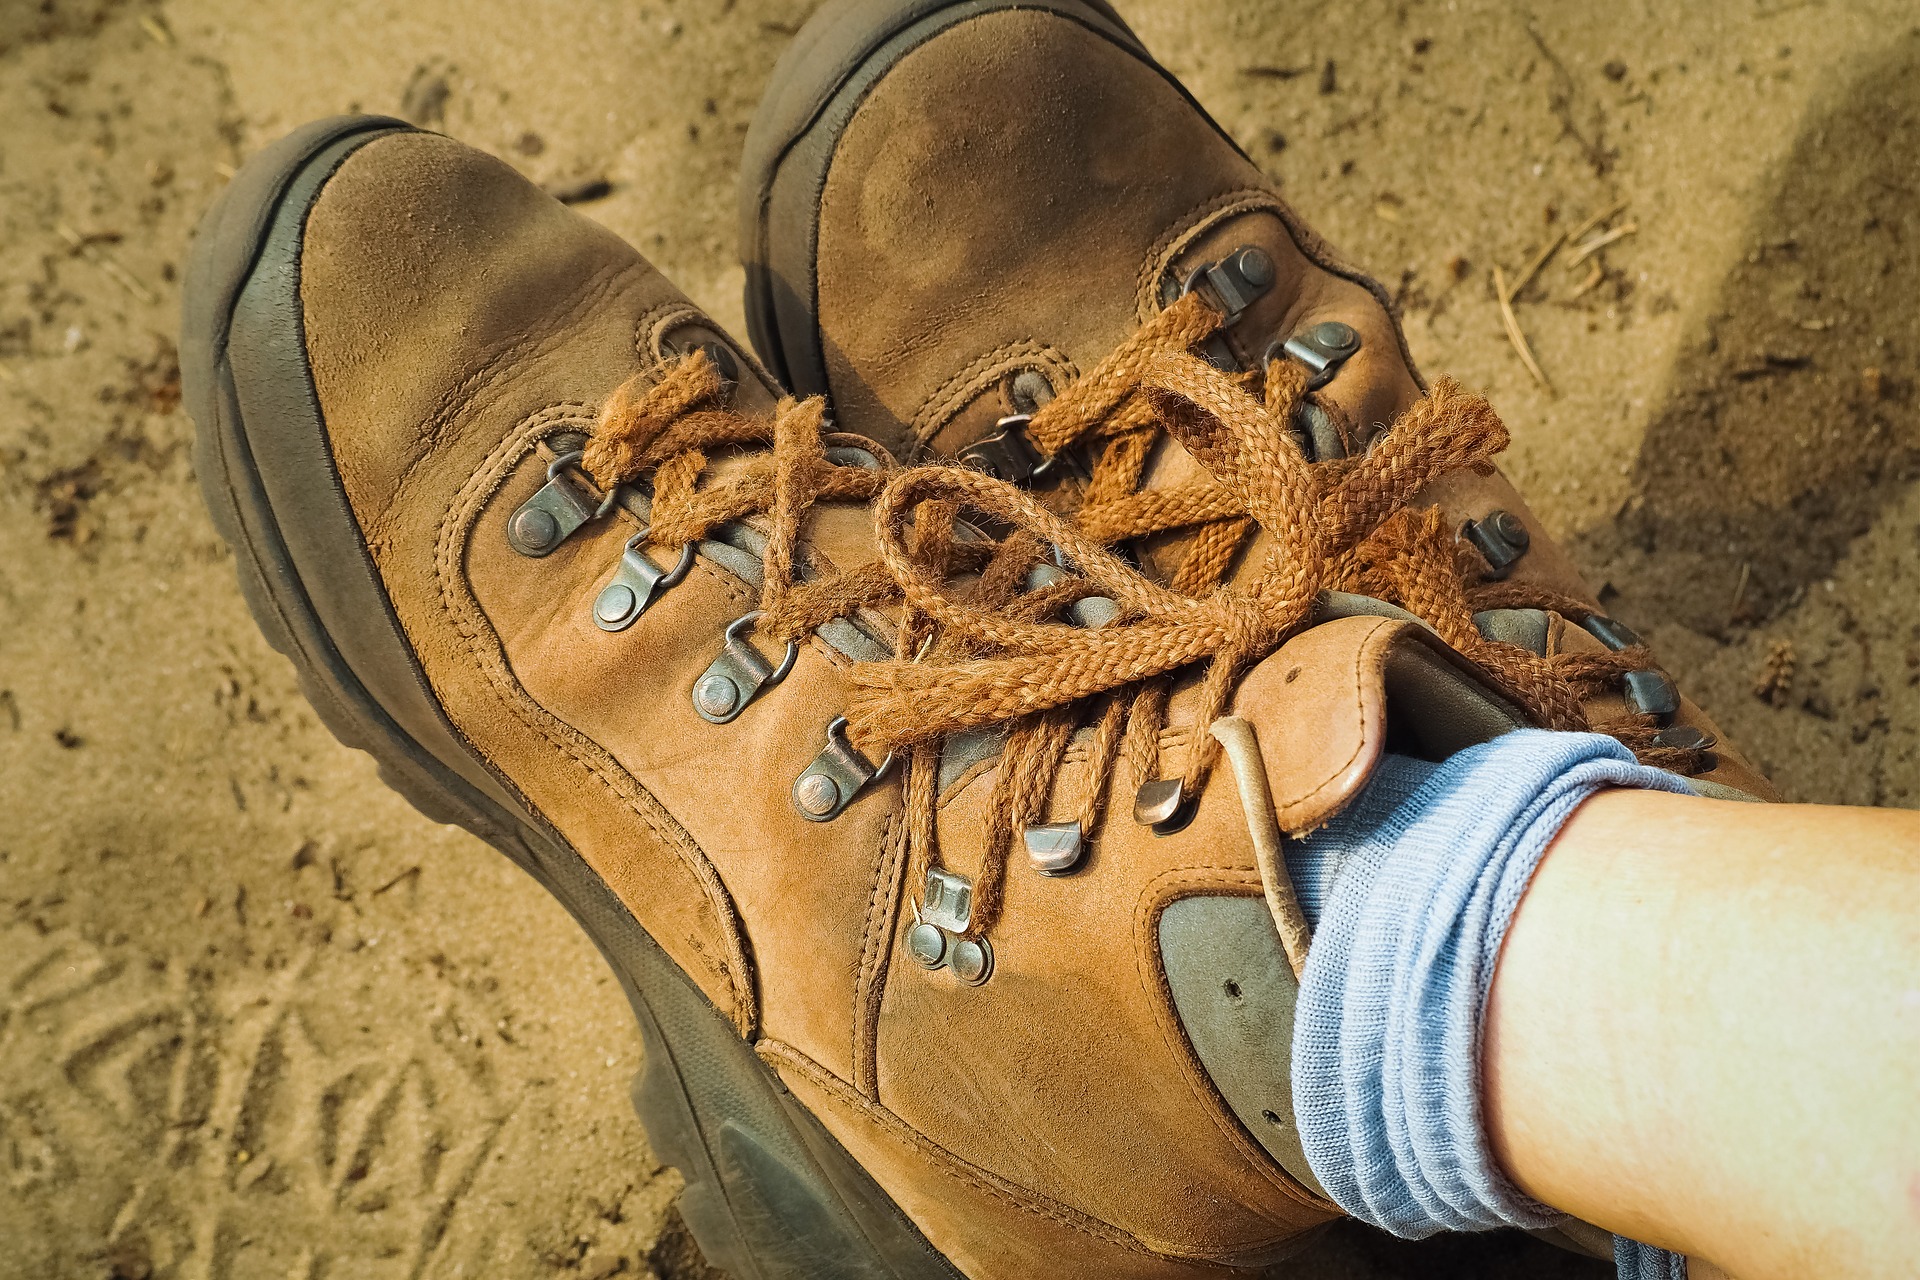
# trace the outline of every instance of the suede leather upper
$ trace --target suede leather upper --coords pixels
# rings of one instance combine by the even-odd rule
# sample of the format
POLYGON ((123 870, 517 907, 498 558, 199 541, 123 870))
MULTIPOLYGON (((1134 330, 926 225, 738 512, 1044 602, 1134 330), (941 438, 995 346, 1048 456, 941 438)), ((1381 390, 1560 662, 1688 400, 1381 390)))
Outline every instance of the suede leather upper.
MULTIPOLYGON (((831 401, 839 423, 904 453, 954 454, 1018 409, 1009 388, 1021 371, 1038 370, 1057 388, 1092 367, 1162 306, 1162 284, 1247 244, 1263 248, 1275 263, 1276 281, 1227 331, 1242 366, 1253 367, 1270 344, 1322 321, 1339 320, 1358 330, 1363 344, 1323 392, 1357 425, 1391 421, 1423 392, 1383 289, 1346 266, 1290 211, 1264 176, 1159 67, 1097 20, 1008 5, 967 16, 903 54, 867 89, 838 137, 818 195, 814 262, 771 262, 774 272, 814 279, 813 306, 831 401)), ((1463 472, 1441 478, 1415 501, 1441 505, 1456 527, 1504 509, 1526 525, 1531 543, 1509 576, 1598 606, 1590 587, 1504 477, 1463 472)), ((1723 742, 1707 780, 1767 799, 1775 792, 1737 751, 1723 742)), ((1176 483, 1195 471, 1184 451, 1169 445, 1150 464, 1148 483, 1176 483)), ((1720 736, 1700 708, 1687 701, 1674 720, 1720 736)), ((1164 569, 1157 539, 1143 549, 1149 567, 1164 569)))
MULTIPOLYGON (((725 726, 700 720, 688 694, 731 621, 755 607, 756 590, 710 554, 624 632, 596 628, 589 609, 640 522, 620 506, 537 559, 509 547, 506 520, 543 483, 558 448, 591 429, 599 402, 635 372, 658 372, 678 344, 722 336, 623 242, 536 191, 508 167, 444 137, 404 131, 361 146, 323 188, 304 231, 300 293, 308 361, 335 467, 407 642, 456 731, 583 857, 766 1061, 950 1259, 972 1276, 1198 1276, 1280 1254, 1336 1211, 1290 1178, 1222 1103, 1181 1032, 1156 951, 1158 911, 1184 894, 1261 895, 1246 817, 1229 774, 1217 774, 1187 829, 1161 839, 1114 807, 1083 870, 1059 880, 1012 868, 992 979, 977 988, 911 963, 900 943, 920 888, 908 884, 899 784, 887 777, 827 824, 804 821, 787 796, 845 702, 847 656, 818 638, 803 646, 792 673, 725 726)), ((1418 650, 1468 688, 1477 677, 1413 622, 1357 616, 1309 630, 1256 669, 1241 687, 1235 712, 1271 730, 1268 781, 1288 825, 1311 826, 1350 798, 1382 748, 1394 656, 1418 650)), ((947 865, 975 874, 996 760, 978 761, 944 791, 937 823, 947 865)), ((811 555, 849 567, 872 554, 863 507, 825 505, 810 519, 811 555)), ((749 365, 737 403, 765 408, 774 394, 749 365)), ((1056 794, 1086 786, 1083 753, 1074 753, 1056 794)), ((1164 747, 1178 761, 1187 739, 1176 727, 1164 747)))

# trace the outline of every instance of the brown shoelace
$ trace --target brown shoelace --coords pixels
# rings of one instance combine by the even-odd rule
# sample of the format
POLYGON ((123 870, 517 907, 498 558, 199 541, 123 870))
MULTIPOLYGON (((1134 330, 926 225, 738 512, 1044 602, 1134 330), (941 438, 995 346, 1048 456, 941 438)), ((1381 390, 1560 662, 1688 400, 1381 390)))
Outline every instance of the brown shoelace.
POLYGON ((895 472, 890 458, 872 441, 827 430, 822 400, 781 400, 770 416, 748 414, 729 407, 729 386, 704 352, 695 351, 671 366, 656 383, 639 374, 617 389, 602 408, 580 466, 604 493, 652 477, 647 543, 672 551, 699 540, 726 523, 764 516, 763 582, 758 632, 776 642, 797 641, 832 619, 851 616, 863 608, 882 609, 899 598, 895 582, 879 563, 802 580, 800 538, 806 513, 819 501, 869 503, 895 472), (717 482, 707 477, 711 454, 757 448, 771 450, 717 482), (826 451, 834 443, 855 447, 880 462, 878 469, 832 463, 826 451))
POLYGON ((1017 832, 1043 819, 1075 728, 1091 718, 1086 787, 1073 813, 1086 839, 1096 833, 1108 785, 1123 750, 1136 786, 1161 777, 1160 744, 1172 682, 1182 669, 1203 664, 1181 781, 1183 798, 1198 795, 1220 753, 1206 727, 1225 710, 1239 676, 1308 623, 1323 590, 1351 591, 1397 604, 1427 623, 1545 728, 1609 731, 1649 763, 1692 773, 1704 765, 1705 752, 1657 745, 1654 717, 1633 715, 1591 726, 1582 703, 1653 661, 1647 649, 1545 656, 1482 636, 1472 615, 1487 608, 1546 608, 1582 622, 1592 611, 1578 601, 1514 583, 1489 582, 1487 562, 1454 535, 1440 509, 1405 506, 1430 481, 1467 466, 1486 473, 1509 437, 1488 403, 1444 379, 1355 457, 1309 464, 1286 429, 1307 391, 1304 368, 1278 360, 1256 375, 1226 374, 1192 352, 1223 320, 1201 295, 1189 293, 1031 417, 1026 434, 1046 456, 1077 446, 1097 454, 1071 521, 1013 485, 949 465, 903 471, 884 489, 874 510, 881 557, 907 602, 898 659, 854 669, 848 736, 871 757, 904 751, 914 884, 938 858, 933 837, 936 766, 943 739, 969 730, 1006 727, 969 934, 983 934, 998 916, 1007 857, 1017 832), (1005 532, 977 581, 955 591, 940 535, 964 511, 1005 532), (1163 588, 1107 548, 1171 530, 1189 530, 1185 557, 1163 588), (1139 489, 1156 432, 1166 431, 1202 465, 1207 477, 1165 488, 1139 489), (1057 620, 1064 605, 1097 594, 1119 606, 1115 624, 1091 630, 1057 620), (1255 573, 1230 587, 1219 585, 1256 529, 1271 540, 1255 573), (1050 552, 1075 575, 1023 595, 1018 588, 1050 552), (1097 714, 1078 704, 1105 697, 1097 714))
POLYGON ((1032 417, 1028 435, 1049 455, 1073 445, 1098 451, 1071 520, 1017 487, 953 465, 897 471, 872 442, 828 431, 821 401, 782 400, 769 417, 728 408, 726 383, 703 353, 689 355, 653 384, 633 378, 604 406, 581 464, 603 492, 651 477, 650 543, 681 547, 732 521, 765 518, 761 632, 774 641, 797 640, 835 618, 900 608, 893 660, 854 667, 848 737, 872 759, 903 752, 913 884, 938 858, 934 835, 937 766, 943 740, 971 729, 1005 730, 969 933, 978 937, 998 918, 1006 861, 1017 833, 1044 816, 1076 728, 1091 720, 1086 785, 1073 813, 1086 839, 1097 832, 1111 778, 1124 751, 1135 785, 1161 777, 1161 734, 1175 677, 1204 663, 1181 784, 1184 797, 1198 795, 1220 752, 1205 728, 1224 711, 1239 676, 1308 623, 1322 591, 1347 590, 1394 602, 1425 621, 1545 727, 1610 731, 1649 763, 1693 772, 1705 753, 1658 746, 1652 717, 1633 716, 1590 727, 1581 702, 1652 662, 1646 650, 1546 657, 1481 636, 1472 615, 1483 608, 1553 608, 1578 623, 1591 611, 1580 602, 1512 583, 1486 581, 1487 564, 1453 535, 1439 509, 1405 507, 1433 479, 1466 466, 1486 470, 1509 438, 1488 404, 1444 379, 1355 458, 1309 464, 1284 427, 1307 392, 1304 369, 1278 360, 1253 377, 1222 372, 1192 352, 1222 321, 1199 295, 1187 295, 1032 417), (802 581, 799 541, 806 514, 818 501, 873 502, 879 560, 802 581), (1186 554, 1167 587, 1156 584, 1109 549, 1133 538, 1188 530, 1186 554), (1147 456, 1160 430, 1186 447, 1208 475, 1174 487, 1140 490, 1147 456), (1096 595, 1114 602, 1116 621, 1093 630, 1059 620, 1074 603, 1096 595), (1256 529, 1270 540, 1257 572, 1230 587, 1219 585, 1256 529), (770 448, 719 481, 708 477, 710 454, 770 448), (833 463, 826 452, 841 442, 882 460, 879 470, 833 463), (1035 568, 1061 561, 1073 571, 1030 590, 1035 568), (963 511, 1002 536, 961 536, 963 511))

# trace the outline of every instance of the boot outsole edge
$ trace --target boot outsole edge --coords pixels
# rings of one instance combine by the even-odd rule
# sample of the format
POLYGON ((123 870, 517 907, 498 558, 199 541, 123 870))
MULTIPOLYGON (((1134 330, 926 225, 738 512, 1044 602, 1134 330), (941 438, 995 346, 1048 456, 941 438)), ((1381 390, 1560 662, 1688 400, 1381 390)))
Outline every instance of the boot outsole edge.
MULTIPOLYGON (((681 1215, 709 1262, 740 1280, 846 1277, 850 1280, 953 1280, 959 1273, 938 1255, 870 1177, 805 1109, 564 839, 514 798, 511 783, 492 774, 440 711, 445 751, 467 751, 455 765, 405 731, 363 684, 315 606, 261 479, 227 353, 239 295, 272 253, 297 257, 307 210, 328 177, 359 147, 411 125, 379 117, 339 117, 306 126, 248 161, 200 226, 187 272, 181 346, 183 393, 196 426, 195 463, 214 526, 233 551, 243 596, 269 643, 292 661, 303 692, 335 738, 374 757, 382 778, 429 819, 463 827, 500 850, 562 901, 617 974, 641 1029, 645 1058, 631 1097, 656 1154, 684 1176, 681 1215)), ((354 628, 353 644, 393 644, 418 669, 388 605, 381 616, 354 628)), ((311 423, 273 423, 269 429, 326 431, 315 407, 311 423)), ((357 526, 332 532, 365 551, 357 526)), ((367 585, 386 602, 377 576, 367 585)))

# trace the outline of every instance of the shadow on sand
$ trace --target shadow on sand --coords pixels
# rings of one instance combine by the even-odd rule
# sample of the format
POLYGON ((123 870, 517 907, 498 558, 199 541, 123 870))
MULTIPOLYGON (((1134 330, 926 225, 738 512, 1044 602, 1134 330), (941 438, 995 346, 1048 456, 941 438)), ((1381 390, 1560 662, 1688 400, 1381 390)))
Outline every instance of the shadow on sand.
POLYGON ((1920 351, 1920 34, 1907 33, 1814 111, 1782 168, 1768 178, 1778 190, 1756 213, 1743 255, 1725 281, 1704 325, 1676 362, 1666 404, 1652 419, 1634 466, 1634 495, 1617 520, 1574 538, 1574 557, 1618 591, 1622 616, 1652 622, 1666 618, 1717 638, 1779 614, 1831 571, 1887 503, 1920 477, 1920 419, 1914 388, 1915 355, 1920 351))

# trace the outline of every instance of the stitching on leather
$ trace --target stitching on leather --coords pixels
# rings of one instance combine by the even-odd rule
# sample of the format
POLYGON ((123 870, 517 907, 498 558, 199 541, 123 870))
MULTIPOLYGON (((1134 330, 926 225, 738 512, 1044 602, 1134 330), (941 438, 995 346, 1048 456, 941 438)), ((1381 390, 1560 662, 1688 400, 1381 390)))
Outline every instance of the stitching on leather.
MULTIPOLYGON (((426 418, 420 453, 402 468, 393 487, 389 511, 403 510, 414 504, 408 493, 418 469, 436 454, 436 447, 448 422, 465 407, 483 399, 483 388, 494 379, 526 363, 539 361, 544 355, 564 344, 578 328, 581 317, 605 304, 627 277, 638 273, 639 265, 634 264, 599 272, 583 284, 563 313, 550 317, 543 328, 506 346, 446 391, 426 418)), ((597 406, 589 409, 589 416, 597 415, 597 406)))
POLYGON ((863 938, 861 971, 856 990, 853 1051, 854 1086, 866 1096, 878 1100, 877 1071, 879 1013, 891 967, 892 947, 899 920, 899 904, 906 861, 905 825, 897 811, 889 815, 879 845, 863 938))
POLYGON ((885 1107, 858 1094, 836 1076, 790 1045, 769 1038, 756 1042, 755 1052, 776 1069, 782 1065, 804 1076, 817 1087, 874 1120, 879 1131, 933 1161, 947 1173, 979 1191, 1023 1211, 1131 1251, 1162 1257, 1129 1233, 1006 1180, 947 1151, 885 1107))
POLYGON ((1143 324, 1160 312, 1159 283, 1169 264, 1191 243, 1222 222, 1241 214, 1264 209, 1278 213, 1284 205, 1272 192, 1254 188, 1244 188, 1214 196, 1196 205, 1170 223, 1148 250, 1136 283, 1136 314, 1143 324))
POLYGON ((538 705, 513 676, 500 651, 500 641, 475 600, 458 570, 458 549, 465 547, 472 525, 516 462, 541 438, 566 425, 591 426, 591 417, 582 418, 576 405, 537 412, 500 444, 462 490, 445 518, 435 564, 441 580, 443 602, 504 703, 524 725, 542 735, 633 811, 662 843, 675 850, 681 865, 716 913, 730 962, 720 970, 734 992, 733 1020, 745 1038, 758 1022, 752 971, 729 894, 709 860, 650 793, 597 744, 538 705))
POLYGON ((663 302, 643 314, 636 324, 634 352, 643 359, 663 364, 668 357, 664 344, 665 335, 682 324, 697 324, 713 332, 746 368, 750 369, 768 390, 777 396, 783 393, 779 382, 751 349, 736 342, 708 315, 685 298, 663 302))
POLYGON ((734 575, 696 558, 694 565, 694 571, 716 584, 739 606, 747 604, 755 598, 749 589, 734 575))
POLYGON ((738 919, 723 881, 699 847, 652 795, 601 747, 535 702, 505 663, 499 638, 466 583, 459 561, 475 521, 515 464, 544 436, 567 425, 591 425, 591 416, 581 414, 582 405, 561 405, 535 412, 500 443, 459 491, 443 518, 435 561, 444 606, 499 699, 522 725, 537 733, 643 821, 654 837, 677 854, 680 866, 706 898, 717 919, 729 962, 719 972, 733 990, 732 1020, 742 1037, 750 1037, 758 1021, 752 971, 738 919))
POLYGON ((852 1027, 851 1060, 853 1067, 855 1088, 870 1096, 872 1073, 868 1068, 865 1051, 866 1033, 864 1012, 872 967, 875 962, 875 916, 880 912, 880 890, 884 869, 881 865, 890 852, 898 815, 890 812, 883 824, 876 863, 870 879, 869 900, 864 918, 860 963, 856 981, 852 1027))
POLYGON ((1050 345, 1036 340, 1028 339, 1010 343, 977 357, 927 396, 909 424, 909 435, 917 452, 940 428, 979 394, 1014 368, 1032 367, 1037 364, 1057 374, 1056 385, 1079 378, 1081 372, 1070 359, 1050 345))
POLYGON ((1297 1182, 1243 1127, 1201 1063, 1181 1024, 1158 943, 1159 919, 1174 901, 1208 890, 1228 896, 1265 898, 1257 869, 1199 864, 1164 871, 1144 885, 1135 913, 1135 952, 1142 988, 1168 1049, 1180 1063, 1192 1092, 1216 1127, 1265 1179, 1295 1203, 1307 1208, 1341 1214, 1341 1210, 1297 1182))
POLYGON ((703 327, 712 328, 712 324, 697 307, 683 299, 674 299, 657 305, 642 315, 636 323, 635 351, 643 358, 662 364, 671 356, 664 346, 665 335, 676 328, 697 323, 703 327))

